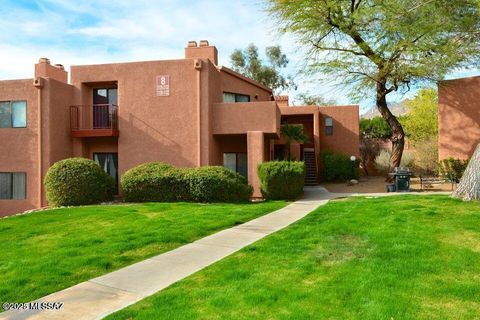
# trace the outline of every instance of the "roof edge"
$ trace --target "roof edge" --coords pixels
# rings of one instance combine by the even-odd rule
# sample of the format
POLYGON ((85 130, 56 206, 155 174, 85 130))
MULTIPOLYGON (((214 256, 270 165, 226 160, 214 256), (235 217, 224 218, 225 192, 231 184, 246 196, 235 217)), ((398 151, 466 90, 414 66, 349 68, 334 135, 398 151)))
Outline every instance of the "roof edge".
POLYGON ((237 72, 231 69, 224 66, 217 66, 217 70, 225 72, 233 76, 256 86, 262 89, 271 93, 272 93, 272 89, 267 87, 264 85, 254 80, 244 76, 237 72))

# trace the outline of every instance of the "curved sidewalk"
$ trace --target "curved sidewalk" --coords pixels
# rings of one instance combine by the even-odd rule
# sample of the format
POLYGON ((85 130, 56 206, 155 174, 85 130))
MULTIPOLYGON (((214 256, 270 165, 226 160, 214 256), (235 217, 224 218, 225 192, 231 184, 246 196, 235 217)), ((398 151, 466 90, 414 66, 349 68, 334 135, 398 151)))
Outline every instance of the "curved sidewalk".
POLYGON ((347 194, 334 194, 321 187, 305 188, 305 194, 303 198, 281 209, 248 222, 206 237, 176 249, 140 262, 49 295, 39 299, 33 302, 60 302, 64 304, 60 310, 34 310, 8 311, 0 314, 0 319, 100 319, 143 299, 251 244, 266 236, 286 227, 302 218, 319 206, 326 204, 328 200, 349 195, 347 194))

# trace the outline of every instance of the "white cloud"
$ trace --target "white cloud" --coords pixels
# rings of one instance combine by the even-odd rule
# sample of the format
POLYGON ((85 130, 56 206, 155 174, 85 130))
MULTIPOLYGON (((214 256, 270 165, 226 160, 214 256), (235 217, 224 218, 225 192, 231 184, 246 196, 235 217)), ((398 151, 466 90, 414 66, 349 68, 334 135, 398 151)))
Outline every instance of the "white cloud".
MULTIPOLYGON (((229 54, 236 48, 243 48, 253 42, 261 49, 270 45, 279 44, 290 59, 289 73, 295 74, 305 66, 304 55, 291 36, 278 36, 275 25, 263 11, 260 0, 237 0, 233 1, 221 0, 159 0, 155 1, 143 0, 87 0, 80 2, 71 0, 35 0, 38 9, 1 6, 2 17, 0 24, 0 79, 29 78, 33 77, 33 66, 40 57, 49 57, 53 63, 63 63, 68 69, 70 65, 131 61, 171 59, 183 57, 183 50, 188 40, 207 39, 219 49, 219 64, 229 65, 229 54)), ((306 91, 334 99, 343 104, 350 103, 349 99, 339 86, 319 84, 315 79, 298 76, 299 92, 306 91)), ((364 101, 364 107, 372 105, 374 101, 364 101)), ((288 92, 293 97, 297 92, 288 92)))

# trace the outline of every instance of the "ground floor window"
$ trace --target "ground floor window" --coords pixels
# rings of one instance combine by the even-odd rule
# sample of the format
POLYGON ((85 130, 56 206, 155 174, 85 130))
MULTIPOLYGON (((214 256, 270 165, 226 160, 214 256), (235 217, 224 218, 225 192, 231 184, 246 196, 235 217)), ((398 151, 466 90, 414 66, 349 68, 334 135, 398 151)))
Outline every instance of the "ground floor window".
POLYGON ((115 183, 115 193, 118 194, 118 153, 94 153, 93 156, 93 160, 98 164, 99 164, 102 169, 114 179, 115 183))
POLYGON ((15 173, 9 172, 10 173, 0 172, 0 199, 15 200, 21 200, 26 199, 26 173, 22 172, 13 172, 15 173))
POLYGON ((238 173, 247 178, 248 171, 247 160, 247 153, 224 153, 223 156, 223 161, 224 167, 238 173))

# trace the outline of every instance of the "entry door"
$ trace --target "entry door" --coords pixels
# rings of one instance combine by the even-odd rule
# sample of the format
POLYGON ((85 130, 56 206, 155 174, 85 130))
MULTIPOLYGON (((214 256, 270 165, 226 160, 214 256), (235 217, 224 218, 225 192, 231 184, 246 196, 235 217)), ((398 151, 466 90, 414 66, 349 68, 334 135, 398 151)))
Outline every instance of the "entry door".
POLYGON ((111 119, 110 115, 111 111, 111 105, 117 105, 117 88, 97 88, 93 90, 93 125, 94 129, 107 129, 111 128, 111 119))
POLYGON ((115 183, 115 194, 118 194, 118 153, 94 153, 93 156, 93 160, 98 164, 99 164, 102 169, 114 179, 115 183))

